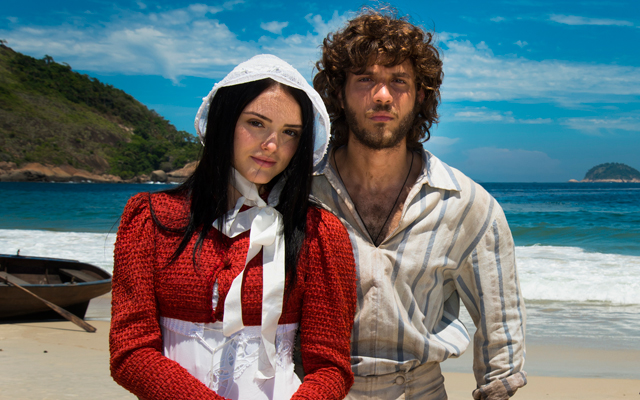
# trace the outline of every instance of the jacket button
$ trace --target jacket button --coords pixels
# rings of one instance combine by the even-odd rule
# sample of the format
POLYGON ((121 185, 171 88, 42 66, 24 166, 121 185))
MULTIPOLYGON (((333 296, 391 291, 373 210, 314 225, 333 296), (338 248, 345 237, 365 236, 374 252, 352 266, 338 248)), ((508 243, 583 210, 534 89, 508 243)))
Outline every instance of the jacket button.
POLYGON ((405 378, 402 376, 398 376, 397 378, 396 376, 395 382, 397 385, 401 385, 405 383, 405 378))

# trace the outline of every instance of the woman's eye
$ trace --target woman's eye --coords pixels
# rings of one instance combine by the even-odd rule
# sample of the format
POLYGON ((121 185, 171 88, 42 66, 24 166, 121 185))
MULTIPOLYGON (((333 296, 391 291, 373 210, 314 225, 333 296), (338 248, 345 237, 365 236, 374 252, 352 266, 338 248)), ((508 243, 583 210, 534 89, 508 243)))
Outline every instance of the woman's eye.
POLYGON ((251 120, 250 119, 249 124, 255 127, 263 127, 263 126, 262 122, 255 120, 251 120))
POLYGON ((293 130, 285 130, 284 133, 289 136, 294 137, 298 136, 300 134, 297 131, 293 130))

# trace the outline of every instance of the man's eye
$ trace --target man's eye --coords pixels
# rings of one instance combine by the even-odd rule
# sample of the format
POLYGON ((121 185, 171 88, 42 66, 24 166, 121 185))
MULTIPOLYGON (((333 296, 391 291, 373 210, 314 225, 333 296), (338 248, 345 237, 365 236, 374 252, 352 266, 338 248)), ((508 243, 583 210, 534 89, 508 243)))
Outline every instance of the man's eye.
POLYGON ((362 78, 358 78, 358 82, 367 82, 371 81, 371 78, 367 77, 360 77, 362 78))

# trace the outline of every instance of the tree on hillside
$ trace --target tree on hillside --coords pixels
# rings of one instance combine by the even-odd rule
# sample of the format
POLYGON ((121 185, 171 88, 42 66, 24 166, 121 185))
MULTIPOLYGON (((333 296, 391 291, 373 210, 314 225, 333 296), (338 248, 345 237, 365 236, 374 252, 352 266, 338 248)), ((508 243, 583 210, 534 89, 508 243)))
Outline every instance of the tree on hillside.
POLYGON ((56 62, 49 54, 40 59, 23 55, 3 45, 0 49, 0 66, 8 71, 7 79, 0 80, 0 116, 3 123, 0 127, 0 161, 11 161, 19 165, 25 162, 35 161, 57 165, 67 164, 90 171, 95 168, 124 178, 128 178, 160 169, 178 169, 197 158, 200 147, 195 137, 187 132, 178 130, 155 111, 150 110, 127 93, 87 75, 73 71, 69 64, 56 62))

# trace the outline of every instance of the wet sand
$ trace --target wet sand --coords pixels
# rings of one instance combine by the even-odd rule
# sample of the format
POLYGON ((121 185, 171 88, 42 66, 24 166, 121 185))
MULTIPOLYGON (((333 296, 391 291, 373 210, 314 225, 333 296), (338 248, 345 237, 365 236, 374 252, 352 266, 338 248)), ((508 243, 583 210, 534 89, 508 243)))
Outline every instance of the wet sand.
MULTIPOLYGON (((93 300, 87 313, 88 322, 97 328, 97 332, 90 334, 68 321, 4 323, 0 325, 0 399, 136 399, 133 395, 116 384, 110 376, 108 343, 110 295, 106 295, 93 300)), ((572 400, 640 399, 640 351, 596 349, 536 344, 527 347, 527 358, 528 384, 517 392, 513 399, 525 400, 542 399, 572 400), (632 379, 615 379, 616 376, 626 376, 632 379)), ((476 383, 471 372, 472 357, 469 351, 459 359, 446 361, 443 365, 445 383, 450 400, 469 400, 476 383)))

